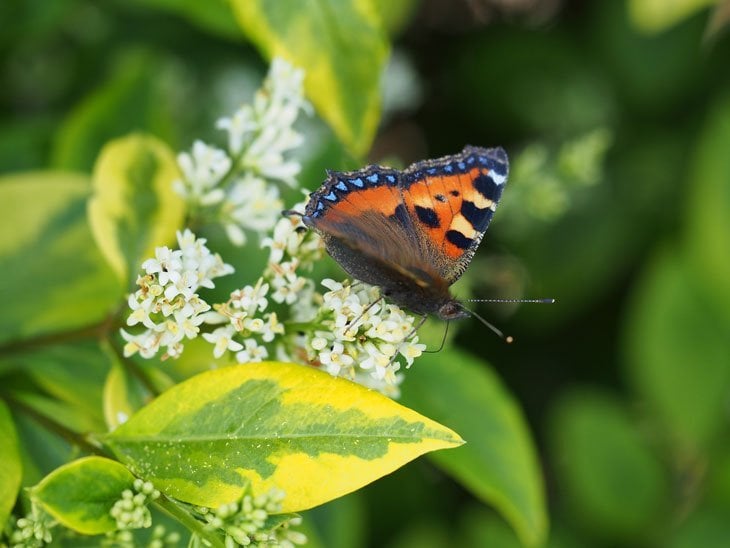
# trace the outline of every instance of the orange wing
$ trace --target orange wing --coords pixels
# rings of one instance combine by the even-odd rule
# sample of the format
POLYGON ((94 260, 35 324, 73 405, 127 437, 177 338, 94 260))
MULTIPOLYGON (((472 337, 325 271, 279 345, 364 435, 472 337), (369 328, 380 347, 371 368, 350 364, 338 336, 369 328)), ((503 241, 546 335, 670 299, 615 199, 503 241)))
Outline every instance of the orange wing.
POLYGON ((501 196, 508 174, 508 159, 505 151, 500 148, 489 149, 468 146, 459 154, 417 163, 407 169, 400 180, 404 203, 422 238, 431 243, 433 254, 430 260, 441 277, 451 284, 463 274, 475 252, 489 224, 501 196))
POLYGON ((385 286, 382 271, 388 269, 421 287, 447 287, 431 260, 433 249, 429 242, 421 236, 417 220, 411 217, 404 203, 400 185, 400 171, 378 166, 370 166, 362 170, 350 172, 328 172, 328 178, 320 189, 312 193, 303 218, 304 222, 320 232, 331 255, 354 277, 375 285, 385 286), (354 256, 342 248, 343 244, 360 254, 354 256), (377 268, 371 268, 370 262, 378 263, 377 268))
MULTIPOLYGON (((328 177, 322 187, 312 194, 303 218, 306 224, 320 231, 331 254, 338 255, 337 247, 343 244, 363 254, 371 261, 378 261, 422 287, 448 286, 459 278, 466 269, 491 219, 502 192, 508 173, 507 155, 502 148, 487 149, 468 146, 459 154, 416 163, 403 172, 379 166, 370 166, 362 170, 349 172, 328 172, 328 177)), ((354 255, 341 253, 336 258, 349 273, 360 279, 381 285, 372 277, 368 278, 368 265, 354 255)))

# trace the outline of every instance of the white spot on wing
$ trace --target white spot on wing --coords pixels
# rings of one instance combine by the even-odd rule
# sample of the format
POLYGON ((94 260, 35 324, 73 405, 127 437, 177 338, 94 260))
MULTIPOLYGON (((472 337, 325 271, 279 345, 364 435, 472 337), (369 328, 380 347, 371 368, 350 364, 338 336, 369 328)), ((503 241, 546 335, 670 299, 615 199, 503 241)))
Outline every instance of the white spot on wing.
POLYGON ((501 185, 505 183, 506 179, 506 175, 500 175, 493 171, 490 171, 489 176, 494 182, 497 185, 501 185))

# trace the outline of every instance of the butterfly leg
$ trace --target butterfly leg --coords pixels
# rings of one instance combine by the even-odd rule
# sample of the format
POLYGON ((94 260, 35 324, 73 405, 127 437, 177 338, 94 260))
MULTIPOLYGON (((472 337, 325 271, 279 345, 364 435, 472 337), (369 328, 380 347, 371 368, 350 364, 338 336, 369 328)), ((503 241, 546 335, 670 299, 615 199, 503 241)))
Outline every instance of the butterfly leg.
MULTIPOLYGON (((356 318, 346 324, 350 328, 355 327, 360 320, 378 303, 384 299, 382 296, 377 299, 371 302, 356 318)), ((358 280, 354 283, 360 283, 358 280)))

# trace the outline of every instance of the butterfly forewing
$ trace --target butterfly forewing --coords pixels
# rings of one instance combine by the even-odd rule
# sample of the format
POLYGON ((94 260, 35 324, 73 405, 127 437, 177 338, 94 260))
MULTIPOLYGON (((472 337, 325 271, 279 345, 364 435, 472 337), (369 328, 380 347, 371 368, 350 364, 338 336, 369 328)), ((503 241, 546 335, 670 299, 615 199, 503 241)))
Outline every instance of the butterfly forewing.
POLYGON ((441 276, 450 284, 457 280, 465 271, 489 224, 501 196, 508 174, 508 160, 505 151, 500 148, 489 149, 467 146, 461 154, 420 162, 408 168, 400 178, 404 202, 423 239, 430 243, 430 251, 434 255, 428 259, 434 265, 441 276))

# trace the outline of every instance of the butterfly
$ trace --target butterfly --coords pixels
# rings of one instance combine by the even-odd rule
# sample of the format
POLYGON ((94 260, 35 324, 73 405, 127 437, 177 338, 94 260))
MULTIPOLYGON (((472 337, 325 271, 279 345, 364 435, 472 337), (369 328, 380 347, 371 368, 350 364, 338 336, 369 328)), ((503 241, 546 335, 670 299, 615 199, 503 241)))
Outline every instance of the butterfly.
POLYGON ((505 149, 467 146, 459 154, 417 162, 402 171, 377 165, 350 172, 327 171, 327 178, 319 189, 311 194, 301 221, 321 235, 327 251, 351 277, 380 287, 382 294, 392 302, 424 317, 430 313, 448 321, 470 315, 448 289, 466 270, 492 218, 508 177, 509 163, 505 149))

